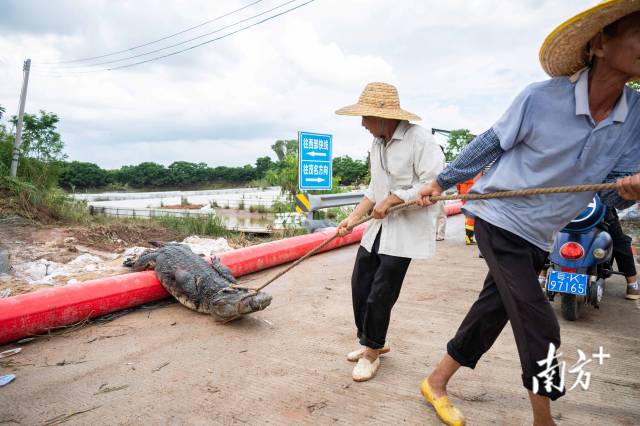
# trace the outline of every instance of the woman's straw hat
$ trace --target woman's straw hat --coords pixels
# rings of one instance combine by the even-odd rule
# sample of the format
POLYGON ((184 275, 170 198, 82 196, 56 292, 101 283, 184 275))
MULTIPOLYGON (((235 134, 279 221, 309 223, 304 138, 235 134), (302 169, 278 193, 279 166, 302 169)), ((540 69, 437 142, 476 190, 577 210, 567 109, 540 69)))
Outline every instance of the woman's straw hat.
POLYGON ((556 28, 545 40, 540 51, 540 61, 543 68, 550 76, 569 76, 589 65, 590 59, 588 49, 588 42, 606 26, 632 13, 640 11, 640 0, 606 0, 593 7, 573 17, 556 28))
POLYGON ((375 82, 367 84, 356 104, 344 107, 335 112, 339 115, 364 116, 371 116, 391 119, 406 120, 422 120, 419 116, 400 108, 399 96, 396 87, 392 85, 384 83, 375 82))

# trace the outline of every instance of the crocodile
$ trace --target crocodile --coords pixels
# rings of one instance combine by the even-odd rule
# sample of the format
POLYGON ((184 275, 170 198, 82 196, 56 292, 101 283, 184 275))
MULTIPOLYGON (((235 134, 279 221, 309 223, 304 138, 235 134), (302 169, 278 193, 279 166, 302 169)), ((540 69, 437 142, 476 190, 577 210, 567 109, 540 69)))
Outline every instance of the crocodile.
POLYGON ((211 257, 211 265, 201 257, 195 254, 188 246, 174 243, 151 243, 159 248, 145 251, 135 262, 125 261, 125 266, 131 266, 134 271, 141 271, 154 268, 157 277, 165 289, 183 305, 195 311, 212 315, 216 321, 225 322, 238 318, 242 315, 262 310, 269 306, 272 299, 270 294, 262 292, 254 292, 248 289, 235 287, 236 281, 231 272, 217 257, 211 257))

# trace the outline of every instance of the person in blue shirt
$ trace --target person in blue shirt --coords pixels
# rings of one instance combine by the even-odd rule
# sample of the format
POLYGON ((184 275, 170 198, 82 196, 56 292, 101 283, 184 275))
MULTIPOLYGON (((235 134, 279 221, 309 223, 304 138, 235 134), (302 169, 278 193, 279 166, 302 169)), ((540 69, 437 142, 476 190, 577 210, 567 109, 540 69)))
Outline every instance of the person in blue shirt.
MULTIPOLYGON (((474 139, 454 162, 433 181, 420 189, 417 199, 419 205, 431 205, 430 197, 474 176, 493 160, 495 165, 472 187, 471 193, 475 193, 617 181, 617 191, 607 191, 600 194, 604 202, 611 207, 624 208, 640 198, 640 95, 626 84, 640 76, 640 0, 606 0, 562 24, 547 37, 540 52, 542 66, 552 79, 528 86, 520 93, 506 112, 490 129, 474 139)), ((450 379, 461 366, 474 368, 483 354, 490 349, 507 322, 511 323, 521 364, 523 386, 527 388, 532 408, 534 425, 554 425, 549 403, 565 393, 558 366, 548 369, 539 363, 554 356, 560 345, 560 328, 554 312, 538 282, 538 274, 551 247, 554 234, 580 213, 594 196, 593 192, 470 201, 464 206, 465 213, 475 217, 477 243, 490 269, 482 290, 454 336, 447 345, 447 353, 421 385, 422 394, 447 425, 464 425, 464 415, 448 400, 446 388, 450 379)))

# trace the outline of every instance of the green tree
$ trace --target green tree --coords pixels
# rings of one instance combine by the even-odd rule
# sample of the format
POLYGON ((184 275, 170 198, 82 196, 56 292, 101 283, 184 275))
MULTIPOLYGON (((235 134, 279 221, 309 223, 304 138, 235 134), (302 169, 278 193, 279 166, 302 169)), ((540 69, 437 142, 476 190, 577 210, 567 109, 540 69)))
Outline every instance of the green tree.
POLYGON ((445 155, 446 161, 453 161, 460 153, 464 148, 475 136, 467 129, 455 129, 450 132, 448 139, 447 145, 445 149, 445 155))
MULTIPOLYGON (((23 129, 21 147, 21 156, 32 158, 45 162, 64 160, 67 156, 63 152, 64 144, 57 130, 58 116, 54 113, 49 113, 43 110, 39 110, 39 115, 25 113, 23 117, 23 129)), ((18 121, 16 115, 11 118, 12 125, 16 126, 18 121)))
POLYGON ((183 161, 179 161, 171 164, 168 168, 169 176, 167 181, 179 186, 188 186, 206 181, 208 173, 207 172, 208 167, 206 163, 199 163, 197 164, 183 161))
POLYGON ((289 153, 282 160, 278 162, 278 166, 267 171, 265 178, 270 185, 275 185, 280 186, 283 192, 292 195, 298 192, 297 178, 298 172, 298 162, 297 155, 293 153, 289 153))
POLYGON ((343 185, 351 185, 357 183, 361 183, 365 181, 368 171, 368 167, 366 161, 355 160, 348 156, 341 157, 337 157, 333 159, 333 174, 341 179, 338 181, 343 185))
POLYGON ((9 173, 12 154, 13 144, 13 138, 7 133, 6 128, 3 124, 0 124, 0 175, 8 175, 9 173))
POLYGON ((263 157, 259 157, 256 161, 256 168, 255 172, 258 179, 260 179, 264 177, 266 173, 274 164, 272 160, 269 156, 265 156, 263 157))
POLYGON ((168 170, 162 165, 151 162, 144 162, 134 166, 123 166, 118 174, 118 181, 121 183, 130 185, 132 187, 159 187, 171 182, 168 179, 168 170))
MULTIPOLYGON (((62 163, 66 156, 63 152, 64 144, 57 130, 58 115, 40 110, 39 115, 25 114, 23 118, 23 136, 21 145, 18 172, 19 177, 39 187, 50 187, 56 184, 62 163)), ((7 131, 5 126, 0 125, 0 162, 3 174, 7 174, 11 163, 15 138, 14 134, 7 131)), ((17 117, 13 116, 9 121, 16 127, 17 117)))
POLYGON ((629 82, 628 85, 632 88, 638 91, 640 91, 640 80, 636 80, 636 81, 629 82))
POLYGON ((58 182, 61 187, 71 189, 80 189, 97 188, 102 187, 110 183, 111 179, 110 173, 101 168, 97 165, 93 163, 74 161, 64 165, 59 177, 58 182))
POLYGON ((275 153, 277 157, 279 162, 284 161, 285 157, 290 154, 294 154, 297 155, 298 145, 298 141, 294 139, 292 140, 277 140, 271 147, 275 153))

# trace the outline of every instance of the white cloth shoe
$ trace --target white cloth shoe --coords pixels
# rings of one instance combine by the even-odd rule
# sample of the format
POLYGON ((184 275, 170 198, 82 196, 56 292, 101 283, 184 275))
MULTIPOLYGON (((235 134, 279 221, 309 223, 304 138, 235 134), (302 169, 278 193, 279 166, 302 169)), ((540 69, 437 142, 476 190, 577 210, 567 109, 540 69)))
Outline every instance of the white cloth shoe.
MULTIPOLYGON (((347 356, 347 360, 351 362, 357 362, 363 355, 366 349, 367 348, 363 346, 361 348, 348 353, 347 356)), ((388 353, 390 350, 390 348, 386 343, 383 348, 379 350, 378 351, 379 356, 380 355, 388 353)))
POLYGON ((379 367, 380 363, 380 357, 376 358, 376 360, 372 362, 368 358, 362 357, 359 360, 353 370, 352 375, 353 380, 357 382, 361 382, 369 380, 374 377, 379 367))

